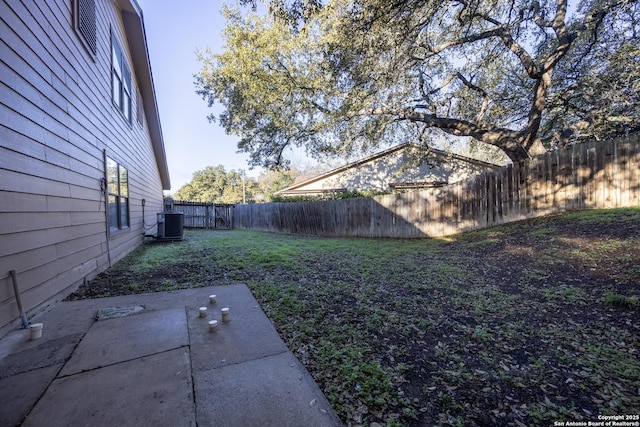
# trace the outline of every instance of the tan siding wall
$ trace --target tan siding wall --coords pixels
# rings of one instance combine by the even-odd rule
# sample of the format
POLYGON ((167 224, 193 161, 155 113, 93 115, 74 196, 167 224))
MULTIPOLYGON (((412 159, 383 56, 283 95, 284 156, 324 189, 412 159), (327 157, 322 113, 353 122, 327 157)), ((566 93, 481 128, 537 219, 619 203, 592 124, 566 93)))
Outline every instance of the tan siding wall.
POLYGON ((405 168, 410 159, 405 150, 391 154, 313 182, 306 186, 298 188, 297 192, 340 189, 367 191, 373 190, 384 191, 390 191, 390 184, 408 182, 433 182, 442 181, 450 184, 479 175, 487 171, 487 167, 454 158, 439 157, 435 158, 442 163, 432 166, 426 163, 419 166, 405 168))
POLYGON ((284 196, 313 195, 321 192, 348 191, 388 191, 393 190, 394 185, 410 183, 438 183, 443 182, 451 184, 477 176, 490 170, 497 170, 499 166, 463 158, 459 156, 434 151, 427 162, 416 165, 415 160, 414 146, 403 144, 368 158, 327 173, 319 177, 313 178, 306 182, 298 183, 279 193, 284 196))
MULTIPOLYGON (((86 51, 72 25, 71 1, 1 0, 0 5, 0 103, 0 329, 16 322, 18 316, 9 271, 16 270, 23 304, 28 311, 33 311, 56 296, 63 295, 79 283, 108 267, 108 247, 112 263, 120 259, 143 241, 144 225, 155 225, 155 214, 162 210, 162 186, 146 123, 141 126, 135 118, 137 96, 133 97, 133 120, 130 126, 111 101, 111 30, 126 53, 128 48, 120 14, 112 0, 96 0, 98 52, 94 58, 86 51), (104 151, 128 168, 129 174, 131 229, 106 240, 105 201, 100 189, 100 179, 104 177, 104 151), (142 217, 142 199, 146 199, 145 222, 142 217)), ((129 58, 134 94, 137 90, 135 71, 129 58)))

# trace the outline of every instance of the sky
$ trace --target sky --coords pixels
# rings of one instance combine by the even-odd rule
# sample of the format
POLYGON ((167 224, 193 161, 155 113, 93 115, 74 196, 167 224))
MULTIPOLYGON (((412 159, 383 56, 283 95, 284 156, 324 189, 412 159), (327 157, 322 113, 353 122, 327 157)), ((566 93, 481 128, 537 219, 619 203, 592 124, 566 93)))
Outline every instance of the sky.
POLYGON ((209 166, 223 165, 226 171, 244 169, 248 176, 257 176, 262 169, 249 170, 248 154, 237 154, 237 136, 230 136, 216 123, 209 123, 207 116, 214 111, 207 106, 207 102, 195 93, 194 76, 200 69, 200 64, 196 59, 196 50, 209 47, 215 52, 221 52, 223 47, 222 32, 225 21, 220 11, 222 0, 191 0, 179 2, 172 0, 137 0, 143 12, 147 42, 170 176, 172 193, 191 180, 193 173, 209 166))
MULTIPOLYGON (((143 12, 147 42, 168 163, 171 181, 171 189, 168 193, 173 193, 191 180, 193 173, 209 166, 223 165, 226 170, 245 170, 248 176, 257 177, 263 170, 259 168, 249 169, 247 154, 237 152, 238 137, 227 135, 219 125, 208 121, 207 116, 213 112, 217 114, 222 110, 219 104, 216 109, 209 108, 206 101, 196 94, 193 76, 201 69, 200 64, 196 59, 196 50, 209 48, 215 53, 222 52, 223 46, 222 32, 225 22, 221 12, 222 0, 191 0, 179 2, 172 0, 136 0, 143 12)), ((301 152, 293 152, 291 160, 300 167, 311 161, 301 152)), ((575 1, 570 1, 570 7, 574 6, 575 1)))

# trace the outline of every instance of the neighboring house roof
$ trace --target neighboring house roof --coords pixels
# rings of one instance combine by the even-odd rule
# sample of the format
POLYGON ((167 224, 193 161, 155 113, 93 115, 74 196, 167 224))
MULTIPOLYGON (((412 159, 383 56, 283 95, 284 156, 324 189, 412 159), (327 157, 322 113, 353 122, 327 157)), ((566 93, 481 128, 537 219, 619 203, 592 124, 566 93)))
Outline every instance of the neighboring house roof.
POLYGON ((165 148, 157 104, 150 63, 142 10, 135 0, 114 0, 122 12, 122 17, 133 64, 143 102, 146 120, 148 125, 152 145, 162 184, 164 190, 170 190, 171 186, 165 148))
MULTIPOLYGON (((308 194, 313 193, 318 194, 334 192, 346 191, 346 188, 305 189, 313 184, 326 179, 373 162, 393 154, 411 147, 419 147, 415 144, 411 143, 404 143, 362 159, 332 170, 322 174, 307 176, 306 179, 297 180, 290 186, 275 193, 277 195, 285 195, 308 194)), ((436 156, 471 164, 477 167, 489 169, 497 169, 502 166, 495 164, 452 153, 441 150, 430 148, 431 153, 435 154, 436 156)), ((440 186, 448 183, 440 181, 413 181, 407 182, 390 183, 391 188, 416 188, 428 186, 440 186)))
POLYGON ((297 185, 297 184, 305 182, 317 177, 321 176, 323 174, 316 173, 314 174, 305 174, 295 177, 294 181, 292 185, 297 185))

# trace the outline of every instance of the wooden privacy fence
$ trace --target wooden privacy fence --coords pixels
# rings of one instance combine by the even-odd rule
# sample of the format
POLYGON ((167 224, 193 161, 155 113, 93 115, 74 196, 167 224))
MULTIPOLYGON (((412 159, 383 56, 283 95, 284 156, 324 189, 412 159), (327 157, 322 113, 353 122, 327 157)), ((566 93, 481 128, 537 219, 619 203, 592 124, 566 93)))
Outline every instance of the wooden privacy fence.
POLYGON ((198 202, 178 201, 170 201, 165 204, 165 210, 184 213, 184 228, 231 229, 233 224, 233 215, 234 205, 222 204, 215 204, 198 202))
POLYGON ((496 172, 487 173, 476 178, 445 187, 366 198, 320 201, 236 205, 234 216, 234 227, 278 232, 330 236, 387 237, 405 238, 431 236, 444 236, 518 220, 573 210, 640 206, 640 153, 638 136, 629 139, 579 144, 546 153, 520 165, 511 165, 496 172))

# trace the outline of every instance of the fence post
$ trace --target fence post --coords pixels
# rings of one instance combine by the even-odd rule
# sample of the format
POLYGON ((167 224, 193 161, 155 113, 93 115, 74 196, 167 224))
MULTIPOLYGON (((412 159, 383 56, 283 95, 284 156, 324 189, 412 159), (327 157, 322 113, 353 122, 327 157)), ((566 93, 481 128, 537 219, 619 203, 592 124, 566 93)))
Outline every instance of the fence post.
POLYGON ((583 143, 552 151, 520 164, 513 164, 503 169, 443 188, 427 189, 408 195, 395 194, 365 199, 350 199, 319 202, 268 203, 259 205, 242 205, 237 207, 237 223, 239 227, 294 233, 342 236, 395 237, 439 236, 547 214, 579 209, 638 206, 640 202, 640 162, 639 137, 635 136, 625 141, 616 141, 583 143))

